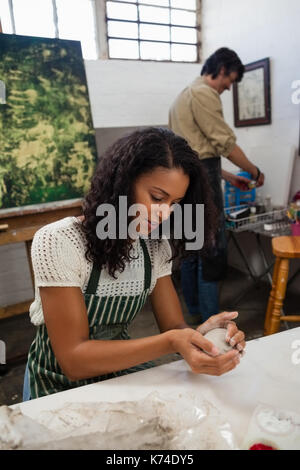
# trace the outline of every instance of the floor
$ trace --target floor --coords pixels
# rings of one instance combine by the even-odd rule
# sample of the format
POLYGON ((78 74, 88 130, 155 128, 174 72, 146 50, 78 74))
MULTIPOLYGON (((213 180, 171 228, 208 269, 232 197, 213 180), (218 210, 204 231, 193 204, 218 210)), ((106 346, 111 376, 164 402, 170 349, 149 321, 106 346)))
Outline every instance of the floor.
MULTIPOLYGON (((220 286, 220 302, 221 310, 236 310, 240 313, 237 321, 238 327, 246 333, 246 340, 262 337, 263 333, 264 317, 270 289, 269 283, 261 282, 254 288, 251 280, 244 274, 231 268, 226 279, 220 286), (242 291, 247 293, 235 306, 235 300, 242 291)), ((28 313, 0 321, 0 339, 4 341, 6 346, 7 367, 0 369, 0 405, 10 405, 22 401, 22 395, 23 379, 27 352, 35 334, 35 330, 29 319, 28 313)), ((132 337, 141 337, 156 334, 158 330, 148 302, 131 326, 130 333, 132 337)), ((284 307, 285 314, 299 313, 300 297, 299 276, 289 286, 284 307)), ((181 301, 186 322, 190 321, 181 292, 179 276, 176 272, 173 276, 174 283, 181 301)), ((177 355, 167 355, 157 361, 158 365, 179 359, 177 355)), ((300 322, 288 324, 290 328, 300 326, 300 322)), ((285 324, 281 328, 285 330, 285 324)))

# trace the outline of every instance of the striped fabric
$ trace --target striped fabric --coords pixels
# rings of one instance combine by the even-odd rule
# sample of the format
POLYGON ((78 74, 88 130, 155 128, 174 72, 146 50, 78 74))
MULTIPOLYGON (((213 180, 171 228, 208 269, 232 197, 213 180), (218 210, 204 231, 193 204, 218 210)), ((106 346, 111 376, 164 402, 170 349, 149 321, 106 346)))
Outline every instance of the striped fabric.
MULTIPOLYGON (((89 335, 90 339, 104 340, 125 339, 130 339, 128 332, 128 326, 145 304, 149 292, 151 281, 151 262, 144 239, 140 239, 144 255, 144 290, 140 295, 130 296, 99 297, 95 294, 101 273, 94 265, 86 291, 84 295, 89 324, 89 335)), ((87 379, 76 381, 70 381, 63 373, 54 355, 47 332, 46 324, 37 327, 37 331, 36 336, 30 348, 28 358, 28 364, 30 384, 31 399, 89 384, 153 367, 156 364, 152 361, 124 370, 87 379)))

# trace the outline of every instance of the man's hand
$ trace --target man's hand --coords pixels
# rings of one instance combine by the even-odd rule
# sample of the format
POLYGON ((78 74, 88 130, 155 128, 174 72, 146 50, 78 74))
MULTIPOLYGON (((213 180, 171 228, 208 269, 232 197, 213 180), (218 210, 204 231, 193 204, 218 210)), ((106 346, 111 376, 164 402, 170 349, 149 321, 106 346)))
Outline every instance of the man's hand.
POLYGON ((260 187, 263 186, 265 178, 264 174, 262 173, 260 173, 260 175, 256 183, 256 187, 260 187))
POLYGON ((222 174, 225 180, 235 187, 236 187, 242 191, 248 191, 249 189, 248 183, 249 184, 251 180, 245 177, 236 175, 228 172, 227 171, 224 175, 222 171, 222 174))
MULTIPOLYGON (((228 160, 240 168, 246 171, 252 175, 254 180, 256 181, 256 187, 261 187, 264 183, 264 175, 262 172, 259 177, 260 178, 257 178, 258 174, 258 172, 257 168, 246 156, 242 149, 237 145, 236 145, 232 151, 228 156, 228 160)), ((223 175, 223 170, 222 173, 223 175)))

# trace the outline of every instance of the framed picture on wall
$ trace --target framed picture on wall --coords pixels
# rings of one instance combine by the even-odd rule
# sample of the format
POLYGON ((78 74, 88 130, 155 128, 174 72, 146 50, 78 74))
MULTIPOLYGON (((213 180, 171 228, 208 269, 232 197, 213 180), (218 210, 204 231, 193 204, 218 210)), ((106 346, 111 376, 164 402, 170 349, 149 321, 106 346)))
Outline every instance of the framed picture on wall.
POLYGON ((245 65, 245 71, 243 79, 240 83, 234 83, 233 88, 234 112, 234 119, 236 128, 237 127, 271 124, 271 104, 270 81, 270 62, 269 57, 261 60, 245 65))

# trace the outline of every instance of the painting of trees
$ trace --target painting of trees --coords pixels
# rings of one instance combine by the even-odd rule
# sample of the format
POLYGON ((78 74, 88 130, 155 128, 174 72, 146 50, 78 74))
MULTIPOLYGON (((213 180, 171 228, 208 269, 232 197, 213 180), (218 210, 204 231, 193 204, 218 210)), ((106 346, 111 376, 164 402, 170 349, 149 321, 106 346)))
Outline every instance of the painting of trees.
POLYGON ((73 41, 0 34, 0 80, 4 84, 6 96, 0 103, 0 208, 18 207, 30 204, 49 202, 82 197, 88 188, 90 179, 93 172, 97 156, 85 72, 80 43, 73 41))

